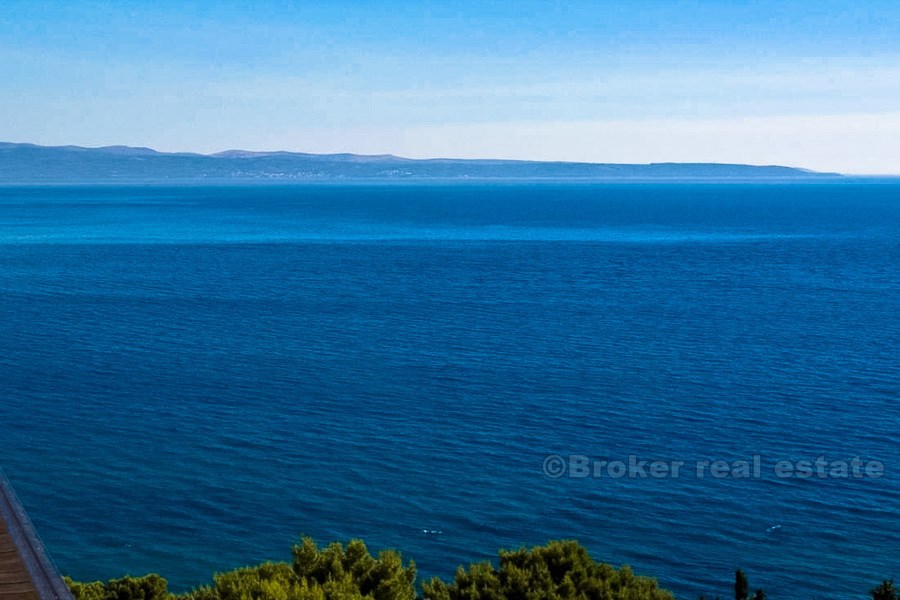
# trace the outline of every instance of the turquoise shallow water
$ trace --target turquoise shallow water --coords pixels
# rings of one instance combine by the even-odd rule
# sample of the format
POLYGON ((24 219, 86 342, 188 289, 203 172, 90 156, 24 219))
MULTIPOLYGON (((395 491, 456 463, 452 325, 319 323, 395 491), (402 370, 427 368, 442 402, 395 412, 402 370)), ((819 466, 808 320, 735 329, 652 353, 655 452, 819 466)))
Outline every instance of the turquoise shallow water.
POLYGON ((456 565, 491 556, 499 548, 574 536, 599 558, 652 574, 684 598, 727 593, 733 569, 740 566, 773 597, 857 598, 881 578, 900 575, 900 450, 896 434, 900 410, 900 185, 851 183, 786 185, 354 185, 239 187, 0 187, 0 459, 60 567, 80 580, 156 570, 180 590, 206 581, 213 571, 289 555, 289 545, 305 532, 323 541, 361 536, 374 547, 398 547, 428 575, 451 575, 456 565), (679 478, 548 477, 543 469, 550 454, 614 461, 636 458, 685 461, 690 468, 679 478), (776 460, 812 460, 823 455, 830 461, 859 457, 884 464, 881 478, 778 478, 773 471, 776 460), (760 455, 760 477, 696 477, 696 461, 745 460, 760 455))

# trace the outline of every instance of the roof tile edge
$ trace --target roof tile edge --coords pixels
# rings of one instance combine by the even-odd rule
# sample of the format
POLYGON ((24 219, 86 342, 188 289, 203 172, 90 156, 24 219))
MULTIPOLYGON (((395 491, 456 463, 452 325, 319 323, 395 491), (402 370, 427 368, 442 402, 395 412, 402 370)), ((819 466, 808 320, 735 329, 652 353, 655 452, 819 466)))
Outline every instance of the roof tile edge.
POLYGON ((22 560, 31 577, 32 582, 41 600, 72 600, 74 599, 56 567, 49 557, 28 516, 4 472, 0 468, 0 518, 5 523, 22 560))

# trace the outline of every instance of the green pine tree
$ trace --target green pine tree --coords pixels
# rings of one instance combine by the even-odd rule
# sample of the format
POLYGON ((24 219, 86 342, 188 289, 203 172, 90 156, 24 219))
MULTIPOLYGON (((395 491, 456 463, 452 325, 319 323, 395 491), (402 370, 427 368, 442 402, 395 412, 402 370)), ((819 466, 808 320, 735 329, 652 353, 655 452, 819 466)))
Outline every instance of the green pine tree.
POLYGON ((735 600, 748 600, 749 596, 749 585, 747 577, 742 570, 738 569, 735 573, 735 585, 734 583, 735 600))
POLYGON ((873 600, 897 600, 897 592, 896 592, 893 579, 889 580, 885 580, 878 586, 872 589, 871 593, 873 600))

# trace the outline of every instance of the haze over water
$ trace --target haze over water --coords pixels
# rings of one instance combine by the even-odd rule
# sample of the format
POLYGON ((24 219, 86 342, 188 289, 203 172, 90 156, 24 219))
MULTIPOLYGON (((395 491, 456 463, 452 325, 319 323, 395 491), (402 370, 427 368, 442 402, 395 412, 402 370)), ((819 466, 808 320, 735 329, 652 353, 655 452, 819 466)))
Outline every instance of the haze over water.
POLYGON ((178 590, 204 583, 217 570, 289 556, 290 545, 304 532, 323 542, 361 537, 374 548, 395 547, 418 563, 421 575, 451 577, 456 565, 494 556, 498 548, 576 537, 600 560, 629 564, 686 598, 727 593, 735 567, 774 597, 859 598, 879 580, 900 574, 900 450, 897 443, 900 382, 900 184, 851 182, 838 184, 550 184, 48 187, 0 187, 0 458, 61 570, 81 581, 158 571, 178 590), (550 478, 541 469, 548 454, 687 461, 763 459, 761 478, 697 478, 689 468, 681 478, 550 478), (772 466, 778 460, 813 460, 822 455, 833 461, 859 456, 885 465, 880 478, 775 478, 772 466))

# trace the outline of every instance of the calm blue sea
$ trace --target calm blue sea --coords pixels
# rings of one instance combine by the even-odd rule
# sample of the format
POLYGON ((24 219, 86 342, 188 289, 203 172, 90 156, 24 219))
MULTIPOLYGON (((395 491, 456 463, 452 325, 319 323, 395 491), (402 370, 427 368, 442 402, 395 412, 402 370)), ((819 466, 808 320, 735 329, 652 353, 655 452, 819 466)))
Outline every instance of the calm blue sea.
POLYGON ((49 187, 0 187, 0 459, 62 571, 83 580, 159 571, 177 591, 208 581, 213 571, 289 556, 290 546, 304 532, 323 542, 361 537, 374 548, 395 547, 417 562, 423 575, 451 576, 457 565, 491 557, 500 548, 577 537, 600 559, 653 575, 683 598, 728 593, 737 566, 774 598, 860 598, 883 577, 900 576, 900 183, 850 182, 835 184, 540 184, 49 187), (686 462, 680 477, 547 476, 544 461, 552 454, 608 461, 639 459, 686 462), (881 461, 882 477, 776 477, 775 462, 817 459, 881 461), (760 477, 697 477, 696 461, 749 461, 760 456, 760 477))

